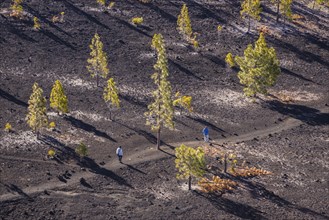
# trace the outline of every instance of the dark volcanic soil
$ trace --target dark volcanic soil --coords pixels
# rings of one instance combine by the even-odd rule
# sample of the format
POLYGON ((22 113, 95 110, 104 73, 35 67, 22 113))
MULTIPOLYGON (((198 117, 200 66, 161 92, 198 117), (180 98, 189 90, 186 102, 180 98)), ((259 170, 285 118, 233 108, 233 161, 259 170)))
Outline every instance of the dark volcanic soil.
POLYGON ((329 219, 329 162, 328 146, 329 138, 329 54, 328 9, 312 10, 303 0, 293 3, 293 13, 300 15, 304 18, 284 25, 275 23, 275 9, 264 3, 261 22, 252 22, 252 33, 245 34, 247 27, 239 14, 239 1, 209 0, 190 1, 156 0, 144 5, 136 0, 117 1, 114 8, 105 12, 101 11, 96 1, 76 0, 25 0, 23 6, 26 16, 22 21, 8 16, 9 0, 0 1, 0 195, 0 219, 222 219, 329 219), (239 161, 271 171, 272 175, 245 179, 221 174, 225 178, 234 179, 239 185, 235 191, 221 196, 208 195, 200 192, 195 184, 189 193, 185 181, 177 181, 172 149, 182 143, 192 146, 203 145, 201 131, 206 124, 209 128, 213 146, 223 151, 237 153, 239 161), (156 136, 145 123, 144 113, 152 100, 151 93, 155 86, 150 78, 156 58, 150 46, 153 33, 162 33, 165 39, 169 62, 170 78, 174 91, 193 96, 193 113, 176 112, 175 131, 162 130, 163 151, 155 151, 156 136), (280 60, 282 73, 276 85, 270 89, 271 96, 250 100, 244 97, 237 76, 237 70, 227 68, 224 59, 228 52, 241 56, 246 46, 258 38, 256 27, 267 26, 270 32, 265 36, 269 46, 274 47, 280 60), (56 121, 56 131, 44 130, 39 141, 25 123, 28 101, 33 83, 38 82, 48 99, 51 87, 56 79, 61 80, 69 100, 70 113, 64 118, 49 110, 50 121, 56 121), (119 86, 122 108, 115 111, 115 120, 110 120, 108 108, 102 99, 102 89, 96 87, 96 82, 87 74, 86 65, 90 50, 88 46, 95 32, 99 33, 108 57, 110 73, 119 86), (188 45, 176 30, 176 18, 184 1, 189 6, 193 30, 198 33, 200 46, 197 50, 188 45), (73 150, 82 141, 90 147, 88 157, 81 162, 73 150), (118 162, 114 152, 118 145, 123 146, 125 157, 122 166, 118 162), (59 155, 57 160, 49 160, 44 157, 50 148, 56 149, 59 155), (63 11, 65 15, 65 23, 52 23, 51 18, 63 11), (142 15, 145 22, 140 26, 131 25, 130 19, 142 15), (33 30, 33 16, 37 16, 41 22, 42 29, 38 31, 33 30), (16 132, 8 133, 2 129, 8 121, 16 132), (223 31, 217 32, 218 24, 223 26, 223 31), (283 102, 288 97, 291 102, 283 102))

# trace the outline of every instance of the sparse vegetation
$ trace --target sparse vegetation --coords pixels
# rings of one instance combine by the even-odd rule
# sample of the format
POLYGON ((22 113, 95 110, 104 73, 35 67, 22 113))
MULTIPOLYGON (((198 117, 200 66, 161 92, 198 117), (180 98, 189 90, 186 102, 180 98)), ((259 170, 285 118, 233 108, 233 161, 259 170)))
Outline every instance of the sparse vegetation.
POLYGON ((143 22, 143 17, 135 17, 133 18, 132 19, 132 23, 136 25, 141 25, 143 22))
POLYGON ((272 86, 276 83, 277 78, 281 72, 279 62, 276 56, 275 49, 267 46, 263 33, 260 33, 260 38, 256 41, 254 49, 250 43, 244 53, 244 57, 235 56, 235 61, 238 65, 240 69, 238 77, 243 85, 245 85, 244 92, 245 96, 254 96, 258 93, 267 94, 267 87, 272 86))
POLYGON ((58 15, 54 15, 52 18, 52 22, 55 23, 60 22, 58 23, 63 23, 64 22, 64 18, 65 12, 60 12, 60 14, 58 15))
POLYGON ((5 126, 4 130, 7 132, 12 132, 12 130, 13 132, 12 127, 10 123, 6 123, 5 126))
POLYGON ((98 4, 102 5, 100 6, 105 6, 106 2, 106 0, 96 0, 98 4))
POLYGON ((204 178, 201 179, 198 183, 198 184, 201 188, 201 192, 202 191, 206 193, 217 193, 222 194, 226 192, 227 191, 233 191, 234 189, 238 184, 235 182, 231 180, 225 179, 223 179, 217 176, 213 176, 212 179, 204 178))
POLYGON ((157 88, 152 94, 155 101, 151 104, 147 106, 149 111, 144 114, 147 118, 146 124, 151 126, 151 129, 157 131, 157 147, 159 150, 160 144, 160 134, 162 126, 171 129, 175 128, 174 127, 173 117, 174 113, 172 98, 172 92, 171 85, 167 78, 169 77, 168 63, 165 46, 164 40, 162 34, 154 34, 152 41, 152 48, 156 50, 157 56, 157 61, 154 66, 155 72, 151 77, 154 81, 157 87, 157 88))
POLYGON ((225 60, 226 62, 231 68, 235 66, 234 58, 232 54, 230 53, 229 52, 226 56, 225 60))
POLYGON ((97 88, 99 85, 99 77, 106 78, 109 73, 108 65, 107 60, 107 56, 105 52, 103 50, 103 44, 100 39, 99 35, 96 33, 93 38, 91 43, 89 46, 91 50, 90 55, 92 57, 87 60, 88 64, 87 68, 93 78, 94 77, 96 76, 96 82, 97 88))
POLYGON ((193 32, 191 24, 190 15, 189 17, 188 6, 187 8, 186 4, 183 4, 180 14, 178 16, 177 23, 178 29, 181 35, 183 35, 189 43, 193 45, 196 49, 197 48, 199 47, 199 44, 197 40, 196 39, 196 34, 194 33, 193 32))
POLYGON ((250 28, 251 18, 258 20, 260 20, 260 14, 262 10, 261 5, 261 1, 259 0, 243 0, 241 5, 242 11, 241 9, 240 13, 242 17, 243 18, 247 17, 248 19, 248 29, 247 33, 251 32, 250 31, 250 28))
POLYGON ((111 1, 108 6, 108 9, 113 9, 115 5, 115 2, 113 1, 111 1))
POLYGON ((57 152, 53 149, 49 149, 47 154, 48 158, 53 159, 55 157, 56 153, 57 152))
POLYGON ((20 18, 22 18, 23 14, 23 8, 22 6, 23 0, 13 0, 10 8, 11 10, 10 16, 20 18))
POLYGON ((68 100, 64 92, 64 90, 60 81, 58 80, 56 80, 51 91, 50 98, 50 107, 57 111, 60 115, 60 113, 63 114, 68 113, 68 100))
POLYGON ((194 111, 193 110, 192 105, 191 107, 192 103, 192 97, 190 96, 184 96, 179 93, 181 92, 177 92, 175 95, 175 100, 173 100, 173 106, 180 106, 180 107, 185 109, 189 111, 190 112, 194 111))
MULTIPOLYGON (((110 109, 113 108, 120 108, 120 102, 118 94, 118 90, 115 83, 113 78, 111 78, 107 81, 107 85, 104 89, 103 97, 105 102, 110 104, 110 109)), ((111 109, 110 111, 110 119, 111 117, 111 109)))
POLYGON ((176 167, 178 170, 178 174, 175 176, 179 179, 188 179, 188 187, 190 191, 191 189, 191 185, 192 177, 196 177, 198 178, 203 176, 205 172, 206 165, 205 164, 205 155, 204 151, 200 146, 196 149, 186 146, 182 144, 180 147, 175 148, 175 154, 176 158, 175 161, 176 167))
POLYGON ((81 160, 86 156, 88 155, 88 150, 87 146, 83 143, 82 142, 76 147, 75 152, 80 156, 80 160, 81 160))
POLYGON ((56 128, 56 123, 52 121, 52 122, 49 123, 49 127, 52 131, 53 130, 56 128))
POLYGON ((33 20, 34 23, 33 28, 35 30, 40 30, 41 29, 41 25, 39 19, 36 17, 34 17, 33 20))
POLYGON ((46 99, 43 95, 43 91, 36 82, 33 86, 32 89, 33 89, 32 93, 28 102, 29 106, 28 107, 28 113, 26 117, 26 120, 30 128, 35 132, 36 132, 38 139, 39 137, 40 129, 48 126, 48 119, 46 107, 46 99))

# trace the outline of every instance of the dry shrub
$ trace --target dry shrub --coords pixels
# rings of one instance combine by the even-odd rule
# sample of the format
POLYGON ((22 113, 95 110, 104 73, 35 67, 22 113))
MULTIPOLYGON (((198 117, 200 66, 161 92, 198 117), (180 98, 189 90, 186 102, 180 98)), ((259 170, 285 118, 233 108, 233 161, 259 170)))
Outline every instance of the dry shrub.
POLYGON ((234 176, 247 177, 252 177, 264 175, 270 175, 273 173, 266 170, 253 167, 249 168, 248 166, 242 168, 237 168, 235 169, 233 174, 234 176))
POLYGON ((293 14, 291 18, 293 23, 297 23, 302 24, 306 21, 306 18, 302 15, 297 14, 293 14))
POLYGON ((287 94, 280 92, 276 95, 276 96, 280 101, 288 103, 294 102, 294 101, 293 97, 287 94))
POLYGON ((258 26, 257 29, 260 33, 264 33, 266 35, 272 35, 272 31, 270 30, 268 26, 264 25, 260 25, 262 26, 258 26))
POLYGON ((221 179, 221 178, 217 176, 213 176, 211 180, 207 178, 202 178, 198 183, 198 184, 201 188, 201 192, 202 191, 206 193, 218 193, 222 194, 226 192, 227 191, 232 191, 238 184, 235 182, 231 180, 225 179, 221 179))

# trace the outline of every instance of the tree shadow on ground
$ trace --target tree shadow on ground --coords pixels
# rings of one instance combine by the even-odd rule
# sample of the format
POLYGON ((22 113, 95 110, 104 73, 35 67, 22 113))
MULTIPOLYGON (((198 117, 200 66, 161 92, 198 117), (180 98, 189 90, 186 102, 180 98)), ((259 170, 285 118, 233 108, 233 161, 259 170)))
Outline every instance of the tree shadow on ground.
POLYGON ((292 203, 279 196, 274 194, 273 192, 266 189, 263 185, 259 183, 251 182, 248 178, 238 177, 234 176, 230 174, 222 174, 221 177, 230 179, 236 182, 240 185, 241 185, 250 192, 251 196, 255 199, 266 199, 277 205, 278 207, 282 207, 297 210, 305 214, 311 215, 311 216, 315 218, 319 218, 320 217, 325 219, 329 219, 329 217, 321 213, 319 213, 308 208, 302 207, 298 205, 292 203))
POLYGON ((230 200, 226 198, 224 198, 220 196, 211 194, 205 195, 202 193, 195 191, 193 191, 195 194, 204 198, 205 198, 212 203, 211 204, 219 210, 221 210, 241 218, 246 219, 266 219, 262 214, 262 212, 256 209, 251 206, 230 200))
MULTIPOLYGON (((132 127, 129 126, 118 121, 113 121, 116 123, 135 132, 139 135, 142 136, 152 144, 156 145, 157 143, 157 137, 156 137, 151 133, 144 130, 132 127)), ((161 143, 159 144, 164 145, 170 147, 172 149, 176 148, 175 147, 161 140, 161 143)))
POLYGON ((32 198, 21 189, 17 186, 14 184, 4 184, 4 185, 7 189, 8 191, 16 193, 27 199, 29 201, 34 201, 33 198, 32 198))
POLYGON ((162 17, 166 19, 170 22, 172 23, 176 23, 177 19, 178 18, 169 13, 163 10, 156 5, 152 4, 154 3, 151 3, 147 4, 143 4, 148 7, 157 13, 162 17))
POLYGON ((80 163, 80 165, 88 169, 89 169, 90 172, 107 177, 111 178, 113 180, 122 185, 124 185, 130 188, 133 188, 125 179, 119 176, 112 171, 99 166, 94 160, 88 157, 83 157, 83 158, 80 163))
POLYGON ((203 79, 192 72, 186 68, 175 62, 171 59, 168 59, 169 64, 173 65, 176 68, 180 71, 188 75, 189 76, 193 77, 199 80, 203 80, 203 79))
POLYGON ((75 127, 91 133, 93 133, 97 136, 105 138, 113 142, 117 142, 116 140, 111 137, 106 133, 98 130, 93 126, 89 124, 84 122, 81 120, 77 119, 72 116, 65 116, 64 119, 69 122, 75 127))
POLYGON ((270 100, 272 101, 267 101, 262 104, 264 108, 265 107, 273 111, 276 111, 282 114, 299 120, 309 125, 315 126, 318 125, 329 125, 329 113, 323 113, 316 109, 309 107, 301 105, 295 104, 283 103, 279 101, 275 100, 270 100))
POLYGON ((126 163, 122 162, 122 164, 126 165, 129 169, 136 171, 142 174, 146 175, 148 174, 139 169, 134 167, 135 166, 130 165, 126 163))
POLYGON ((224 130, 209 122, 203 119, 199 118, 195 118, 191 116, 185 116, 188 118, 203 125, 208 127, 215 131, 223 133, 227 133, 224 130))
POLYGON ((291 71, 283 67, 281 67, 282 73, 285 73, 286 74, 297 78, 308 82, 315 83, 313 80, 308 79, 301 75, 291 71))
POLYGON ((112 16, 109 16, 114 19, 119 23, 126 26, 130 29, 139 33, 149 38, 153 37, 149 34, 141 30, 135 26, 131 24, 128 22, 116 17, 112 16))
POLYGON ((106 25, 102 23, 94 17, 93 16, 89 14, 77 7, 69 1, 67 0, 62 0, 62 1, 68 9, 70 9, 75 12, 75 13, 79 15, 83 15, 85 17, 90 21, 108 30, 110 30, 110 28, 106 25))
POLYGON ((0 90, 0 97, 1 97, 16 104, 24 107, 28 107, 28 104, 27 103, 22 101, 18 99, 14 96, 1 89, 0 90))
POLYGON ((131 104, 135 105, 140 106, 146 109, 147 107, 147 103, 139 100, 139 99, 133 96, 132 96, 125 94, 126 95, 122 94, 119 94, 120 99, 122 99, 130 103, 131 104))

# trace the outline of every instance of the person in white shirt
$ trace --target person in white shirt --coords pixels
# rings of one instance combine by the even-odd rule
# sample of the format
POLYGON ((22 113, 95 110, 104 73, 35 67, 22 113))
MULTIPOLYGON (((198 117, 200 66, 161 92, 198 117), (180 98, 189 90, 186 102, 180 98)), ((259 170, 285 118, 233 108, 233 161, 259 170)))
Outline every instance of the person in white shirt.
POLYGON ((121 146, 119 146, 116 151, 116 153, 118 157, 120 163, 122 163, 123 151, 121 146))

